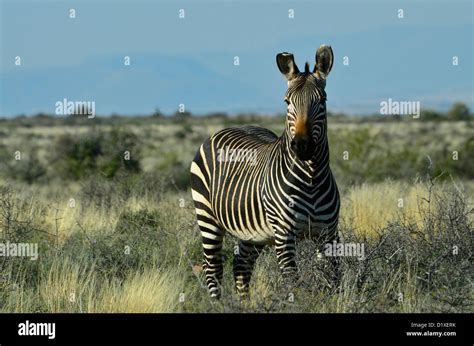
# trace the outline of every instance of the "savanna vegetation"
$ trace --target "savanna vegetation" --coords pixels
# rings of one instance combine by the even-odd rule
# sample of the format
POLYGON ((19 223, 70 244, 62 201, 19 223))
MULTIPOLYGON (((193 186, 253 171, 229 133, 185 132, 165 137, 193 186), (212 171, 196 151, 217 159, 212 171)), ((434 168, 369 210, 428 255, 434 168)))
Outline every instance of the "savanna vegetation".
POLYGON ((0 242, 38 243, 39 258, 0 257, 0 312, 473 312, 472 278, 474 162, 474 122, 468 112, 457 104, 446 114, 426 110, 419 118, 351 118, 337 113, 328 117, 332 167, 340 188, 342 199, 340 230, 343 242, 365 243, 365 259, 342 257, 342 282, 336 289, 327 281, 327 261, 317 254, 318 242, 306 240, 299 243, 298 256, 301 279, 290 287, 281 283, 273 248, 267 248, 258 261, 252 283, 250 301, 241 303, 233 290, 232 257, 236 240, 228 235, 224 244, 225 270, 222 300, 211 301, 203 284, 201 244, 189 190, 189 168, 191 160, 202 141, 220 128, 242 124, 259 124, 281 134, 285 116, 262 116, 249 114, 232 117, 216 114, 197 118, 188 113, 165 116, 158 110, 150 117, 57 118, 44 115, 0 120, 0 242))

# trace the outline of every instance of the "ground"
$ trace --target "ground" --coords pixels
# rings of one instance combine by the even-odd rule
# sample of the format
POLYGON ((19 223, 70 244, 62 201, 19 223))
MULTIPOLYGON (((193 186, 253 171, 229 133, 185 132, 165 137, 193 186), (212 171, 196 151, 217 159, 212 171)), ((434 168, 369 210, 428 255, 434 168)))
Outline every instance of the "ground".
POLYGON ((165 120, 161 119, 111 120, 91 126, 86 123, 72 124, 43 121, 24 124, 7 121, 0 131, 1 180, 0 201, 0 221, 2 242, 39 243, 39 256, 36 261, 17 257, 0 257, 0 312, 363 312, 472 312, 473 291, 471 270, 473 242, 472 211, 473 172, 472 163, 474 139, 472 122, 425 122, 405 121, 391 122, 329 121, 332 168, 340 188, 342 200, 340 231, 343 241, 364 244, 365 259, 342 257, 343 276, 339 288, 331 287, 327 279, 326 259, 316 256, 317 242, 303 241, 298 244, 298 258, 301 280, 290 287, 281 283, 273 248, 267 248, 258 261, 251 287, 251 299, 242 304, 234 292, 231 263, 236 240, 228 235, 224 244, 225 266, 223 297, 220 301, 211 301, 203 284, 201 244, 188 184, 190 161, 204 138, 220 128, 246 122, 262 125, 281 134, 284 119, 254 117, 249 119, 165 120), (122 154, 126 150, 136 162, 122 162, 122 154))

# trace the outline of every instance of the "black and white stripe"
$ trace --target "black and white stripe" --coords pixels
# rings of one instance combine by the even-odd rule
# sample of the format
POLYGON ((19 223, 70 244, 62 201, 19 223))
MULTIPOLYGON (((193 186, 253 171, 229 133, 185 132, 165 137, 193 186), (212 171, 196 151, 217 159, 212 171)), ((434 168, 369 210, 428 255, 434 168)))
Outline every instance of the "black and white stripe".
POLYGON ((307 63, 304 72, 300 73, 290 53, 277 54, 277 65, 288 81, 288 90, 285 97, 288 107, 285 131, 279 138, 269 130, 252 126, 245 126, 221 130, 209 138, 202 144, 191 165, 191 181, 192 193, 203 244, 205 277, 211 296, 219 297, 223 271, 221 253, 223 238, 226 232, 239 238, 239 252, 234 259, 234 275, 238 293, 243 296, 247 295, 252 271, 258 255, 265 245, 271 244, 275 245, 279 265, 284 276, 296 273, 295 248, 296 240, 303 235, 323 237, 329 242, 337 238, 337 226, 340 203, 338 189, 329 165, 329 154, 327 134, 325 81, 334 61, 331 47, 323 45, 317 51, 315 68, 311 73, 307 63), (254 154, 243 160, 223 160, 219 153, 229 149, 254 154))

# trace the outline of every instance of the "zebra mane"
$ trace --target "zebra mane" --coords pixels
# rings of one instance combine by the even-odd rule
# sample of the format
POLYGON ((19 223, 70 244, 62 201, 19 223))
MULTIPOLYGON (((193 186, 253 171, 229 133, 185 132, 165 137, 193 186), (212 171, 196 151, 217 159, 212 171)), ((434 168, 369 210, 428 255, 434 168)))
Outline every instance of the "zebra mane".
POLYGON ((307 61, 305 64, 305 72, 303 73, 308 74, 310 73, 309 68, 309 64, 307 61))

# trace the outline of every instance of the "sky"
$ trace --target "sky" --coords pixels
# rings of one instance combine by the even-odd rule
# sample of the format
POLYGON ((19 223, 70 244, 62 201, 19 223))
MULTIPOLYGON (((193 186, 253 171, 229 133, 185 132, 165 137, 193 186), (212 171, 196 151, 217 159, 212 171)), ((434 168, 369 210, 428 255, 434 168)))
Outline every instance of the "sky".
POLYGON ((421 107, 445 111, 456 101, 464 102, 474 111, 474 2, 470 0, 406 1, 249 1, 156 1, 130 0, 124 1, 98 0, 94 1, 0 0, 0 116, 31 115, 41 112, 54 113, 57 101, 95 101, 96 113, 101 115, 120 114, 125 115, 150 114, 158 108, 165 113, 175 112, 181 103, 192 113, 225 112, 232 114, 243 112, 278 113, 286 110, 283 98, 287 85, 274 62, 276 54, 287 51, 294 54, 296 62, 302 70, 306 61, 314 65, 316 48, 324 43, 332 46, 336 58, 327 82, 327 110, 352 114, 371 114, 380 112, 380 103, 389 99, 401 101, 420 101, 421 107), (75 9, 75 18, 70 18, 70 9, 75 9), (124 65, 126 55, 130 58, 130 65, 124 65), (457 59, 457 65, 453 65, 453 56, 457 59), (234 65, 236 56, 240 65, 234 65))

